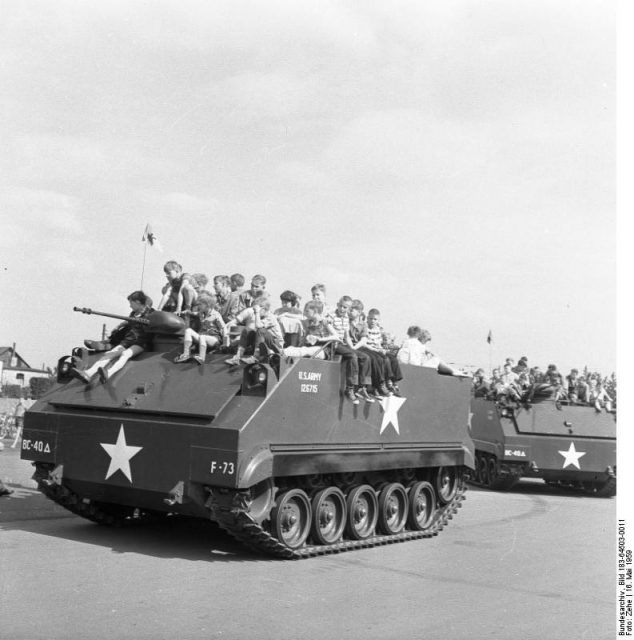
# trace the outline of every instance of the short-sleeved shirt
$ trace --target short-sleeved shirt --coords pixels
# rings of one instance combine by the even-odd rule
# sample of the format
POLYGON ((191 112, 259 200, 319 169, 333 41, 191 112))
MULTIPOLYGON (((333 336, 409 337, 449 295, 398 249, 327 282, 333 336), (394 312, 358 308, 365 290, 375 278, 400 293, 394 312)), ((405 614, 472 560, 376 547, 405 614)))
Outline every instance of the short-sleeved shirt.
POLYGON ((500 379, 505 386, 513 384, 517 384, 519 377, 516 373, 511 371, 508 373, 501 373, 500 379))
POLYGON ((302 320, 304 319, 301 310, 291 307, 281 307, 274 312, 274 314, 277 318, 283 332, 287 334, 296 334, 303 335, 303 329, 302 320))
POLYGON ((429 359, 426 355, 426 350, 422 343, 416 338, 407 338, 403 343, 403 344, 397 355, 399 362, 406 364, 410 364, 418 366, 423 366, 423 363, 429 359))
POLYGON ((368 327, 366 321, 359 321, 358 323, 352 322, 349 323, 349 330, 351 338, 353 345, 357 344, 361 340, 367 337, 368 327))
POLYGON ((338 338, 343 341, 345 337, 349 332, 350 326, 349 318, 347 314, 341 316, 336 312, 327 318, 327 322, 331 324, 338 338))
MULTIPOLYGON (((283 339, 281 327, 276 316, 272 313, 268 312, 263 315, 260 315, 261 328, 269 332, 273 338, 276 345, 281 349, 283 346, 283 339)), ((240 324, 246 325, 253 328, 255 324, 255 312, 253 307, 249 307, 239 312, 235 320, 240 324)))
POLYGON ((238 295, 240 303, 243 308, 250 307, 254 299, 250 289, 241 291, 238 295))
POLYGON ((225 326, 225 323, 220 314, 217 310, 211 309, 208 313, 200 319, 200 328, 198 332, 203 335, 207 335, 217 337, 218 339, 222 339, 225 326))
MULTIPOLYGON (((134 322, 126 321, 120 325, 110 334, 109 341, 114 344, 123 346, 125 348, 136 345, 141 347, 147 349, 150 336, 146 330, 146 325, 134 322)), ((148 306, 145 310, 140 313, 131 312, 129 315, 130 318, 145 318, 154 310, 148 306)))
POLYGON ((178 295, 182 287, 184 280, 191 280, 191 275, 187 273, 181 273, 178 277, 170 281, 162 289, 162 293, 165 294, 169 292, 169 297, 162 310, 171 312, 176 311, 178 295))
POLYGON ((218 310, 224 321, 227 322, 234 319, 244 307, 240 304, 239 296, 233 292, 229 292, 226 297, 223 297, 219 294, 217 294, 217 300, 218 310))
POLYGON ((567 390, 569 394, 577 394, 578 390, 579 382, 578 378, 573 378, 571 375, 566 376, 567 390))
POLYGON ((384 336, 384 330, 379 326, 375 326, 373 329, 368 326, 367 335, 367 342, 368 346, 375 349, 379 349, 383 348, 384 336))
POLYGON ((309 335, 313 335, 319 338, 327 338, 331 336, 331 332, 328 327, 328 324, 326 320, 322 319, 316 322, 307 319, 302 322, 305 336, 309 335))

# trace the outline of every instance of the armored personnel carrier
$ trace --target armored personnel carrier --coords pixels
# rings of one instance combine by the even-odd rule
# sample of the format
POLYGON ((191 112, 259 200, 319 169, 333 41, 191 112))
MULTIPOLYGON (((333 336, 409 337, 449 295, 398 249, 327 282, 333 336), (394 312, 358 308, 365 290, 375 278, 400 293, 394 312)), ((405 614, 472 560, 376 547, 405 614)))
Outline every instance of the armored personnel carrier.
POLYGON ((235 366, 226 365, 227 353, 209 353, 204 364, 173 362, 182 349, 182 322, 170 313, 149 318, 153 345, 105 382, 82 383, 69 375, 69 366, 89 366, 98 355, 79 347, 59 361, 57 384, 26 414, 21 456, 35 464, 34 478, 44 494, 73 513, 102 524, 122 524, 133 519, 181 515, 213 520, 248 547, 282 558, 299 558, 437 535, 461 505, 466 488, 465 473, 474 466, 474 448, 468 432, 470 380, 440 375, 434 370, 404 365, 400 394, 355 405, 343 397, 342 364, 336 359, 272 357, 269 362, 235 366))
POLYGON ((492 489, 508 490, 523 477, 543 478, 547 484, 597 496, 608 497, 616 494, 616 414, 595 411, 594 407, 577 404, 569 404, 535 396, 533 402, 510 406, 486 398, 472 398, 471 432, 476 449, 476 468, 470 482, 492 489))

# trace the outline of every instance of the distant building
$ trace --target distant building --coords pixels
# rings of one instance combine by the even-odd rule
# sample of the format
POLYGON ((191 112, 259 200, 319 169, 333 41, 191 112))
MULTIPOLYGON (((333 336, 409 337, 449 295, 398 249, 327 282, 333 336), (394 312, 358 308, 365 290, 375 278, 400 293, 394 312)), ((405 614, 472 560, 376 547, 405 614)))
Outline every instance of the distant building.
POLYGON ((49 377, 50 371, 46 369, 36 369, 31 367, 17 352, 14 346, 0 346, 0 385, 8 384, 13 385, 17 384, 23 387, 29 387, 31 378, 38 377, 49 377))

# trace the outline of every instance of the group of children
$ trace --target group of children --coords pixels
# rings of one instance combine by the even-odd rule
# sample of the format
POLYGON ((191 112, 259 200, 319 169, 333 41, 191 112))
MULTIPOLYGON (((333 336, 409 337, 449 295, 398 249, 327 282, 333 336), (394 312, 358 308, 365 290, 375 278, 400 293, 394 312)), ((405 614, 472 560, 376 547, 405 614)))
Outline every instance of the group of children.
MULTIPOLYGON (((408 329, 408 338, 400 349, 389 342, 381 326, 379 309, 370 309, 366 316, 363 303, 348 296, 341 297, 333 309, 326 303, 326 286, 318 283, 311 288, 311 300, 300 310, 300 296, 288 290, 281 293, 281 307, 273 311, 271 297, 266 288, 266 278, 262 275, 254 275, 249 289, 243 290, 245 279, 241 274, 214 276, 211 291, 206 288, 210 280, 202 273, 187 274, 176 261, 169 261, 163 266, 167 282, 156 310, 176 313, 186 321, 182 353, 175 358, 176 364, 191 360, 203 365, 208 349, 235 344, 238 351, 225 362, 232 366, 267 360, 272 356, 325 358, 328 354, 341 356, 345 370, 345 398, 357 405, 360 399, 372 403, 377 398, 400 394, 397 383, 402 379, 400 363, 448 369, 444 373, 454 373, 425 347, 431 337, 428 332, 415 326, 408 329)), ((74 369, 72 374, 87 384, 97 375, 103 383, 124 366, 127 361, 147 348, 148 336, 142 324, 127 321, 113 332, 102 356, 87 370, 74 369)), ((140 290, 128 295, 132 318, 144 318, 153 311, 151 299, 140 290)), ((95 344, 87 340, 86 345, 94 348, 95 344)))
POLYGON ((555 364, 549 364, 546 371, 542 372, 538 367, 528 368, 528 360, 524 355, 515 366, 512 358, 507 358, 502 368, 494 368, 490 380, 486 375, 484 369, 480 368, 475 373, 473 379, 473 392, 476 397, 488 397, 504 404, 510 403, 529 405, 537 398, 554 399, 558 407, 560 403, 575 404, 583 404, 593 406, 597 412, 606 411, 613 412, 613 399, 604 387, 601 379, 591 376, 588 383, 574 367, 566 377, 559 372, 555 364))

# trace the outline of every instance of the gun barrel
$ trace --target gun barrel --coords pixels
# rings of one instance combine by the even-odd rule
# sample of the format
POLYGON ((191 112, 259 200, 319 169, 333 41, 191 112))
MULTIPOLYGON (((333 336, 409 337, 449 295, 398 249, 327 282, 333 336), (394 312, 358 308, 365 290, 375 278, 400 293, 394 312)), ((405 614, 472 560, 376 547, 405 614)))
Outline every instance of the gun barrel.
POLYGON ((147 331, 155 333, 162 333, 182 335, 186 326, 184 320, 175 314, 168 312, 151 310, 145 318, 138 318, 97 311, 87 308, 73 307, 74 311, 86 314, 91 314, 124 320, 138 324, 147 325, 147 331))
POLYGON ((149 325, 150 321, 146 318, 136 318, 128 316, 97 311, 87 308, 73 307, 73 311, 80 312, 86 314, 91 314, 119 319, 140 324, 149 325))

